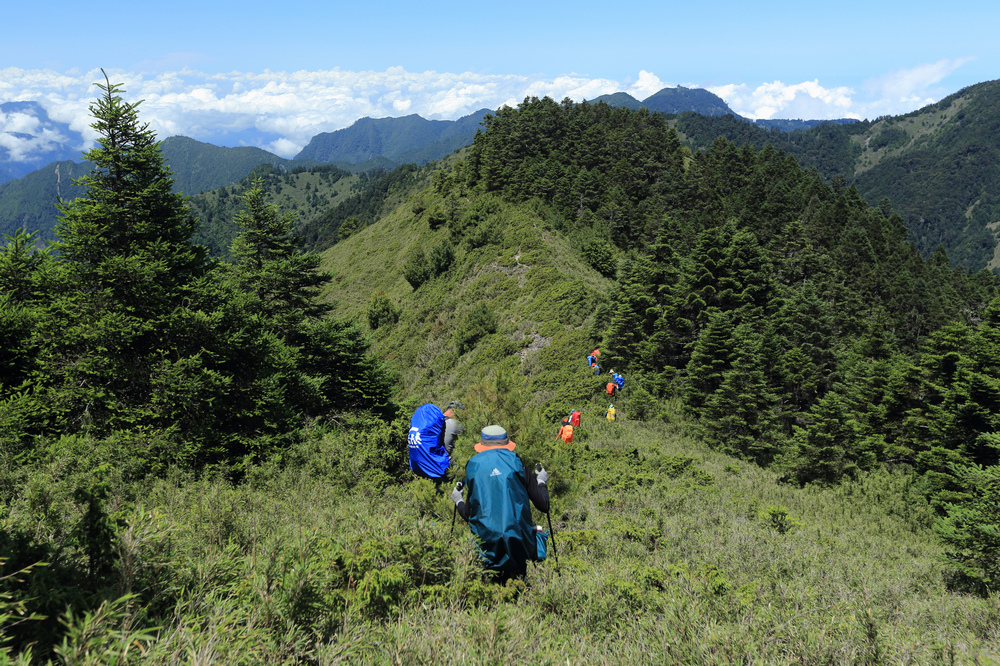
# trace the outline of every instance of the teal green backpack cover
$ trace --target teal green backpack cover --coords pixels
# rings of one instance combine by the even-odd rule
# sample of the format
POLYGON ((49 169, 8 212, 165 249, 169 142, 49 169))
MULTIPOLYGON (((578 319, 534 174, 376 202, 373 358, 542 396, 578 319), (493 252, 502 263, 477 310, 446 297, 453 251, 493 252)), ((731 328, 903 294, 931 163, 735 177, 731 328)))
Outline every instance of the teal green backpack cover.
POLYGON ((517 454, 506 449, 490 449, 472 457, 466 465, 466 481, 470 514, 469 527, 478 538, 481 554, 488 567, 496 571, 514 574, 523 572, 527 561, 545 559, 544 538, 540 539, 533 521, 522 462, 517 454))

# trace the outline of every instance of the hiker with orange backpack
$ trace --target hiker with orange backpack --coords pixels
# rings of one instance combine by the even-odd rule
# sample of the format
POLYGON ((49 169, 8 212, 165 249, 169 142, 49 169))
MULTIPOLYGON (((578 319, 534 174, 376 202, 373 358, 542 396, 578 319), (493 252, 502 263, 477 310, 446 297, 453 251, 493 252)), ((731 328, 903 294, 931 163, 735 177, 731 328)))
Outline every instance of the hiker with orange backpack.
POLYGON ((572 443, 574 436, 574 427, 568 419, 564 419, 561 427, 557 436, 557 439, 561 440, 565 443, 572 443))

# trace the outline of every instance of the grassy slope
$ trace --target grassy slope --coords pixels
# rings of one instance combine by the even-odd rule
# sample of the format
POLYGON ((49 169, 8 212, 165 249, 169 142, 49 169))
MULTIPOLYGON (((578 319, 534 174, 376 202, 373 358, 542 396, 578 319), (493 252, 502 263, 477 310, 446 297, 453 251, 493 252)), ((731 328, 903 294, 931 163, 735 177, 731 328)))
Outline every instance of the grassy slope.
POLYGON ((472 379, 505 361, 532 378, 534 392, 543 397, 559 388, 555 409, 561 411, 566 401, 580 400, 597 394, 598 379, 566 385, 562 376, 569 365, 582 364, 591 343, 586 332, 597 304, 604 300, 610 283, 582 261, 577 250, 530 205, 514 206, 506 204, 479 224, 483 226, 495 225, 491 243, 472 249, 445 225, 432 231, 427 218, 442 199, 430 189, 417 194, 387 217, 328 250, 323 256, 323 266, 337 275, 328 295, 337 305, 336 314, 363 321, 367 302, 373 293, 383 292, 402 311, 398 324, 375 331, 376 349, 401 373, 401 394, 444 403, 459 397, 472 379), (426 252, 443 241, 453 244, 456 259, 448 271, 413 290, 401 270, 411 249, 418 246, 426 252), (478 302, 488 302, 497 323, 496 333, 481 340, 475 349, 459 356, 453 335, 468 314, 478 302))
MULTIPOLYGON (((659 406, 664 423, 630 422, 627 390, 617 401, 622 421, 605 423, 600 384, 583 365, 594 308, 609 284, 580 261, 578 252, 532 206, 506 206, 490 219, 503 221, 497 243, 476 250, 463 246, 446 226, 431 231, 426 218, 440 198, 429 188, 382 221, 324 253, 325 266, 338 274, 330 294, 342 315, 363 319, 369 294, 382 291, 402 310, 398 325, 375 332, 376 346, 401 372, 401 396, 441 402, 460 397, 470 408, 461 415, 471 433, 493 420, 503 387, 483 377, 493 368, 525 376, 522 414, 509 414, 525 461, 544 460, 553 472, 554 515, 561 566, 558 576, 552 562, 530 571, 527 593, 508 599, 502 591, 479 594, 465 582, 453 580, 438 591, 410 591, 420 603, 397 605, 389 622, 372 627, 347 613, 344 632, 323 654, 382 663, 522 662, 635 663, 665 660, 690 663, 731 663, 735 661, 865 663, 999 659, 1000 604, 951 593, 928 509, 905 478, 885 473, 831 489, 798 489, 778 484, 773 474, 706 449, 672 404, 659 406), (472 351, 458 358, 451 336, 464 315, 481 299, 491 303, 499 325, 497 336, 513 344, 497 357, 484 351, 498 346, 486 338, 472 351), (400 273, 411 245, 428 248, 450 237, 458 249, 452 269, 414 291, 400 273), (572 448, 554 444, 553 405, 583 408, 584 423, 572 448), (563 308, 552 293, 580 293, 563 308), (689 458, 695 466, 676 476, 675 462, 689 458)), ((325 522, 378 539, 414 533, 451 542, 456 573, 473 557, 467 542, 448 533, 449 502, 432 497, 428 484, 412 481, 386 495, 348 499, 325 522), (354 510, 365 517, 347 519, 354 510)), ((469 458, 474 437, 466 435, 456 455, 456 471, 469 458)))
MULTIPOLYGON (((259 470, 249 484, 234 488, 223 482, 157 483, 147 496, 161 510, 160 529, 170 526, 170 565, 156 565, 189 579, 186 607, 215 609, 177 614, 146 657, 153 664, 196 652, 212 662, 252 655, 258 661, 313 657, 317 663, 597 663, 997 663, 1000 604, 950 593, 923 505, 912 497, 902 478, 882 475, 833 489, 797 489, 779 485, 770 473, 707 450, 679 426, 585 420, 571 455, 575 467, 551 464, 556 542, 549 562, 528 569, 527 589, 481 586, 466 528, 450 529, 451 503, 422 480, 386 487, 362 485, 346 496, 326 473, 333 461, 347 461, 355 454, 350 438, 327 437, 296 466, 259 470), (308 648, 312 630, 324 637, 308 648)), ((163 546, 137 522, 137 539, 125 547, 140 556, 163 546)), ((466 435, 458 447, 466 457, 474 440, 466 435)))
POLYGON ((907 151, 913 149, 919 140, 933 138, 957 116, 970 100, 967 96, 959 96, 949 106, 942 108, 938 105, 933 105, 907 115, 895 117, 875 122, 869 131, 863 134, 858 134, 851 137, 852 142, 860 145, 863 151, 855 164, 854 175, 858 176, 876 167, 884 161, 905 155, 907 151), (874 150, 870 145, 871 140, 888 127, 895 127, 905 131, 909 138, 907 142, 874 150))

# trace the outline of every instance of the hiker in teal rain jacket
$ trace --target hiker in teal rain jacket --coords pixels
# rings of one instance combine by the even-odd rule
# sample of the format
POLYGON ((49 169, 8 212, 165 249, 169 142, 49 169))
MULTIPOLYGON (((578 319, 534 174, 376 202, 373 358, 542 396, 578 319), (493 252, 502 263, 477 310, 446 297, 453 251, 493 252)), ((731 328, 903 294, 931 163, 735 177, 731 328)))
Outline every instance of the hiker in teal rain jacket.
POLYGON ((529 501, 541 512, 549 512, 548 474, 543 468, 533 474, 526 470, 519 456, 514 453, 515 443, 510 441, 505 430, 501 426, 492 425, 482 429, 480 442, 475 445, 476 454, 467 462, 464 486, 468 491, 468 502, 463 495, 462 488, 456 487, 451 496, 456 505, 457 513, 469 523, 471 531, 478 537, 481 556, 486 566, 497 574, 497 580, 501 582, 513 577, 524 577, 528 560, 538 560, 544 557, 537 543, 543 530, 534 524, 529 501))

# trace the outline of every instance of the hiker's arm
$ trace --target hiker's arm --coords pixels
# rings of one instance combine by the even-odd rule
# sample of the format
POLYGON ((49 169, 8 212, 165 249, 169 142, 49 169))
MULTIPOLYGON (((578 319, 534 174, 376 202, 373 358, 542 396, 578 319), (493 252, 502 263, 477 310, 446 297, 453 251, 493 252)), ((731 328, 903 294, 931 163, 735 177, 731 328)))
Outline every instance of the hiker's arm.
POLYGON ((443 444, 449 456, 452 455, 457 438, 462 434, 463 428, 459 422, 451 417, 446 420, 443 440, 443 444))
POLYGON ((549 492, 545 483, 539 483, 536 478, 535 474, 525 469, 525 478, 528 495, 532 502, 538 510, 544 513, 548 513, 550 507, 549 492))
POLYGON ((465 503, 462 491, 460 487, 456 487, 451 494, 451 497, 456 506, 456 512, 468 523, 470 511, 467 501, 465 503))

